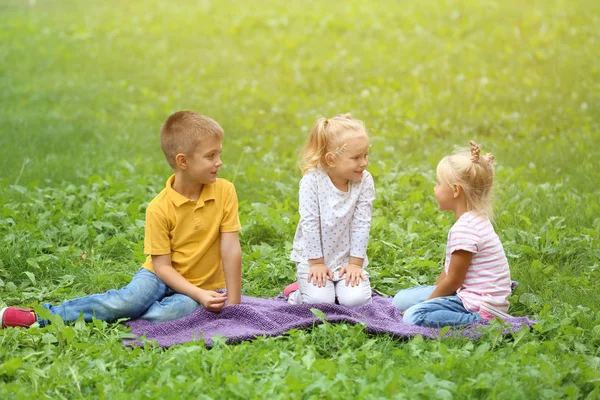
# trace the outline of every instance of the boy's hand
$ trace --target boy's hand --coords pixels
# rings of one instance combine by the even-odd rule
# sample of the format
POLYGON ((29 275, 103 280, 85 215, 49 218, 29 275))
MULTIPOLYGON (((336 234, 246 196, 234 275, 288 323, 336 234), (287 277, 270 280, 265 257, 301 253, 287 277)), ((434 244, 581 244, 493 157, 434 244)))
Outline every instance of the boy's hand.
POLYGON ((308 276, 308 283, 312 282, 314 286, 325 287, 327 282, 327 278, 333 279, 333 274, 331 270, 324 264, 314 264, 310 266, 310 272, 308 276))
POLYGON ((197 299, 206 310, 214 312, 219 312, 225 305, 227 298, 227 293, 219 293, 215 291, 201 290, 197 299))
POLYGON ((363 267, 353 264, 348 264, 348 265, 340 269, 338 273, 341 279, 345 273, 346 274, 345 285, 347 286, 350 284, 352 287, 360 285, 360 280, 366 281, 367 279, 363 271, 363 267))

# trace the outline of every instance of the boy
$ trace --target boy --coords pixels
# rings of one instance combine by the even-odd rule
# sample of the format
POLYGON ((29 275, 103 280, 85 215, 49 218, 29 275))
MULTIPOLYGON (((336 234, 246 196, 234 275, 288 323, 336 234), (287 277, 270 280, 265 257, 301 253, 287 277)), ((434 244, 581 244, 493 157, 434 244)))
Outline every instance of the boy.
MULTIPOLYGON (((161 127, 161 147, 174 173, 168 180, 165 188, 152 200, 147 208, 144 247, 147 259, 128 285, 121 289, 70 300, 58 306, 43 304, 51 313, 60 315, 65 322, 75 321, 81 313, 88 322, 94 317, 101 320, 112 321, 122 318, 141 318, 156 322, 172 320, 191 314, 199 304, 209 311, 219 312, 226 304, 239 304, 241 297, 241 249, 238 236, 240 225, 238 214, 238 201, 233 184, 223 179, 217 179, 217 173, 222 164, 220 157, 224 132, 217 122, 209 118, 190 111, 180 111, 170 116, 161 127), (228 293, 214 291, 225 287, 228 293)), ((35 314, 32 310, 10 307, 0 310, 1 327, 28 327, 37 321, 42 327, 50 323, 35 314)))

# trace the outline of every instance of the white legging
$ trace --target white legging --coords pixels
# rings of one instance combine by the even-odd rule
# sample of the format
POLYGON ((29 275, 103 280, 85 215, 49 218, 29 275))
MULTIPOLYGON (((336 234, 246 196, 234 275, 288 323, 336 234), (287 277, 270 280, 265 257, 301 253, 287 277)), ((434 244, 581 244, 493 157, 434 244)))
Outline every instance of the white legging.
POLYGON ((346 276, 340 278, 339 273, 340 267, 333 269, 334 280, 327 277, 326 286, 322 287, 315 286, 307 280, 310 270, 309 265, 304 263, 297 263, 297 277, 299 285, 299 291, 294 294, 296 297, 296 303, 307 303, 311 304, 318 303, 325 303, 334 304, 337 296, 338 304, 351 307, 367 304, 371 302, 371 288, 367 272, 363 271, 368 280, 364 281, 360 280, 359 285, 353 287, 350 285, 346 286, 345 281, 346 276))

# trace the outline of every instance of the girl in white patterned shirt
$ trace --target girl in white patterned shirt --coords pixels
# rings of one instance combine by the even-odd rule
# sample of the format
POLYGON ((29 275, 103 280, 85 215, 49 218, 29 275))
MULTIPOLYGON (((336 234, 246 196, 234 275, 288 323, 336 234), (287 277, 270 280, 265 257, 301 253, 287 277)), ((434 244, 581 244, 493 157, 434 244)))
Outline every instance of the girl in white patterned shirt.
POLYGON ((438 327, 458 325, 481 321, 495 317, 506 318, 508 307, 507 298, 511 291, 510 271, 503 247, 490 221, 492 214, 490 195, 494 180, 493 155, 480 156, 480 148, 475 142, 470 141, 471 149, 442 158, 437 168, 437 184, 434 191, 440 210, 449 210, 455 214, 457 221, 450 230, 447 243, 445 265, 434 286, 421 286, 399 291, 393 299, 393 304, 403 312, 404 323, 432 327, 438 327))
POLYGON ((366 268, 368 262, 366 254, 371 222, 372 205, 375 197, 373 177, 366 169, 368 161, 369 138, 362 122, 353 118, 349 113, 328 119, 323 117, 316 122, 301 153, 303 177, 300 182, 299 199, 300 220, 295 234, 291 259, 297 263, 297 282, 288 286, 284 291, 290 303, 336 303, 347 306, 358 306, 371 302, 371 289, 366 268))

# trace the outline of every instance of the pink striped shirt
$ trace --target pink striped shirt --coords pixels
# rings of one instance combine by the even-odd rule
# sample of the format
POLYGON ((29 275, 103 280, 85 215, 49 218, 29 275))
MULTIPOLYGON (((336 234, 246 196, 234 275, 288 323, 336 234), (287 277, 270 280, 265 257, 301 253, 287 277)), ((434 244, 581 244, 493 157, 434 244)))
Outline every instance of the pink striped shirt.
POLYGON ((511 282, 509 266, 502 244, 491 223, 486 217, 468 211, 460 217, 449 231, 446 251, 445 270, 448 274, 452 253, 458 250, 463 250, 473 253, 472 260, 469 266, 463 283, 457 290, 457 295, 461 298, 466 309, 471 312, 479 312, 480 304, 484 301, 501 310, 507 312, 508 308, 507 298, 511 290, 511 282))

